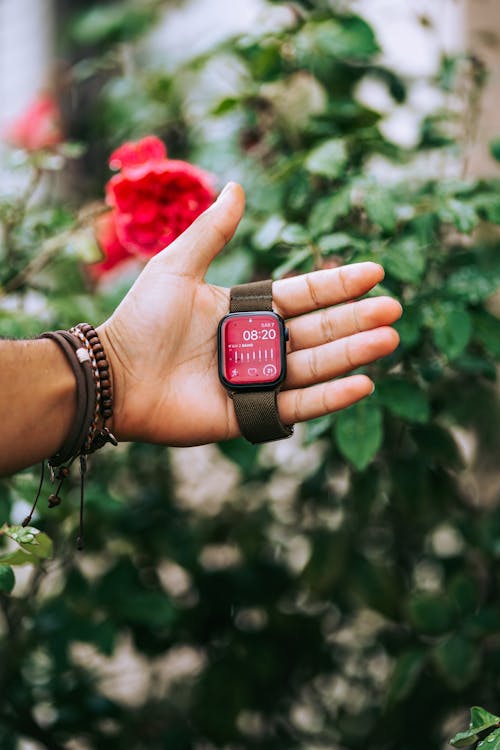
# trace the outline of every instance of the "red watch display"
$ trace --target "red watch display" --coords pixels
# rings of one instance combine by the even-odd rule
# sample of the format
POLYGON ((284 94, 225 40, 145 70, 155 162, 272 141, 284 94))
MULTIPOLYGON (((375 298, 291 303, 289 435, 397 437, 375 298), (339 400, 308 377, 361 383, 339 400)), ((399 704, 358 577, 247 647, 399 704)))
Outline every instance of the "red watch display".
POLYGON ((260 311, 255 313, 247 312, 230 313, 221 320, 218 333, 219 345, 219 372, 221 380, 226 387, 233 390, 274 388, 284 380, 286 373, 286 355, 285 344, 288 332, 281 317, 274 312, 260 311))

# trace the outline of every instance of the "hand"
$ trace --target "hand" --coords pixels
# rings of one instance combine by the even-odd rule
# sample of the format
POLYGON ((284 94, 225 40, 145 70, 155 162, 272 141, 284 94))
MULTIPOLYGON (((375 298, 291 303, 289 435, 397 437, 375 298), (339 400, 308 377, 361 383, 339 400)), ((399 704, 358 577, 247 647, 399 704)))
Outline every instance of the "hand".
MULTIPOLYGON (((183 235, 150 261, 130 291, 111 317, 98 330, 110 363, 113 381, 115 412, 112 428, 117 438, 185 446, 224 440, 240 434, 232 402, 218 379, 216 331, 219 320, 229 311, 229 289, 206 284, 204 277, 211 262, 233 235, 243 213, 244 195, 240 186, 231 182, 216 201, 183 235)), ((286 319, 290 334, 287 358, 287 378, 278 397, 280 417, 287 424, 308 420, 348 406, 372 392, 374 385, 366 375, 356 375, 332 380, 393 351, 399 343, 398 334, 389 326, 401 316, 401 306, 393 298, 381 297, 352 301, 372 289, 384 276, 383 269, 375 263, 365 262, 276 281, 272 287, 275 310, 286 319)))

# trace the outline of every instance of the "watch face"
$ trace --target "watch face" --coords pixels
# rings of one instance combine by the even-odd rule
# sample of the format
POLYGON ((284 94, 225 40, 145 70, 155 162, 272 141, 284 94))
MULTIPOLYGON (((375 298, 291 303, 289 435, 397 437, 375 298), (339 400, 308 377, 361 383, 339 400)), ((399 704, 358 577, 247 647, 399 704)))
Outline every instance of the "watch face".
POLYGON ((271 386, 283 381, 285 365, 284 330, 283 322, 276 313, 269 312, 259 312, 255 313, 234 313, 225 317, 221 322, 219 330, 219 363, 221 378, 227 386, 271 386))

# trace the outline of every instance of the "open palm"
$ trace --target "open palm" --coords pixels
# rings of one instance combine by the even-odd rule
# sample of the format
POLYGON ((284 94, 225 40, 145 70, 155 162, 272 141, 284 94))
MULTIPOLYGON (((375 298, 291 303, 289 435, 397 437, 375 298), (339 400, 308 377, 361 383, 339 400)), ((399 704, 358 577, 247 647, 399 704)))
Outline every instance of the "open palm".
MULTIPOLYGON (((232 402, 218 380, 216 326, 229 309, 229 289, 207 284, 204 279, 209 264, 233 235, 243 212, 244 198, 242 188, 231 183, 216 202, 175 242, 150 261, 133 287, 112 316, 98 329, 111 364, 115 403, 114 432, 119 439, 166 443, 172 445, 192 445, 216 441, 240 435, 232 402)), ((393 351, 398 343, 398 335, 390 326, 401 314, 400 304, 387 296, 354 301, 383 279, 383 269, 375 263, 361 263, 311 273, 275 282, 273 286, 274 309, 286 319, 290 334, 287 358, 287 378, 278 399, 281 420, 288 424, 313 418, 350 405, 371 392, 374 384, 365 375, 358 375, 332 380, 393 351)))

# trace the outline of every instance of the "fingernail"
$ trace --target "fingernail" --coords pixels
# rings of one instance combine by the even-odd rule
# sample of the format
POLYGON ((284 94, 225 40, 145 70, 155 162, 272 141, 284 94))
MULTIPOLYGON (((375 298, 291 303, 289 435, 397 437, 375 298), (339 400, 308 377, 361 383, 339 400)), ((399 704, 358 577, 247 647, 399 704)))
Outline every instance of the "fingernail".
POLYGON ((374 393, 375 389, 375 385, 376 384, 372 383, 372 387, 369 395, 372 395, 374 393))
POLYGON ((230 180, 224 187, 217 199, 217 201, 220 201, 223 197, 225 195, 230 191, 234 183, 230 180))

